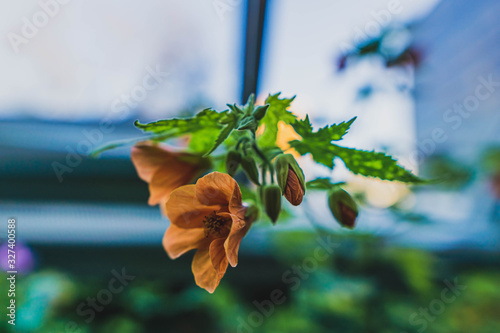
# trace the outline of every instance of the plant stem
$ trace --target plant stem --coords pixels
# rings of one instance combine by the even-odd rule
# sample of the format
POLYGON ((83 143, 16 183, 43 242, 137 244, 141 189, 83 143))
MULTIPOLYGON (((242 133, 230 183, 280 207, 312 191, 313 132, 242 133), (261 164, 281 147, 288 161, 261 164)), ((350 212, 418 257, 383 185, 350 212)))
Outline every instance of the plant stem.
MULTIPOLYGON (((256 142, 255 141, 252 143, 252 147, 256 153, 266 166, 267 166, 271 176, 271 183, 274 183, 274 170, 272 165, 265 155, 259 148, 256 142)), ((265 174, 262 174, 263 178, 265 178, 265 174)))
POLYGON ((274 169, 271 163, 265 155, 260 149, 258 146, 256 138, 256 134, 255 130, 248 130, 251 132, 252 136, 252 147, 255 152, 263 162, 262 170, 262 174, 263 184, 266 184, 266 171, 269 171, 271 178, 271 183, 274 184, 274 169))
POLYGON ((236 150, 239 150, 239 147, 247 141, 251 140, 247 137, 243 137, 239 139, 236 145, 236 150))

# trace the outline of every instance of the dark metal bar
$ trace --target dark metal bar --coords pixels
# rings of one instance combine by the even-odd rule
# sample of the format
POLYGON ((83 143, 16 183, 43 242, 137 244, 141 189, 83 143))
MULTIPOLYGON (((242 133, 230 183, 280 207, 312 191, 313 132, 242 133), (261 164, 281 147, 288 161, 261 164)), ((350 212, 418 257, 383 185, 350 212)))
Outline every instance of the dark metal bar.
POLYGON ((250 94, 257 92, 260 61, 263 38, 264 24, 266 8, 266 0, 247 0, 247 23, 246 28, 245 51, 243 86, 242 103, 246 102, 250 94))

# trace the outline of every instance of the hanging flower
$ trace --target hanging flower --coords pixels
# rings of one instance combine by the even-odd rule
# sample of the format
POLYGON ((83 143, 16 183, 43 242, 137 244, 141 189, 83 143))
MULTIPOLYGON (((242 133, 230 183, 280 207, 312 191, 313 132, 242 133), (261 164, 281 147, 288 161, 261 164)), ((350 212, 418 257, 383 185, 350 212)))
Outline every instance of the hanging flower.
POLYGON ((234 267, 237 265, 240 242, 249 229, 253 221, 249 217, 245 221, 245 216, 247 208, 242 205, 241 191, 236 181, 229 175, 217 172, 213 172, 199 179, 195 185, 186 185, 174 190, 166 204, 167 215, 171 223, 163 238, 163 245, 170 258, 175 259, 190 250, 197 249, 192 262, 192 269, 197 285, 213 293, 224 275, 229 264, 234 267))
POLYGON ((173 152, 154 144, 148 142, 144 142, 132 147, 131 158, 133 163, 140 178, 149 184, 149 188, 150 196, 148 201, 149 205, 154 205, 159 204, 164 210, 165 204, 173 190, 181 186, 191 183, 209 167, 209 161, 199 156, 187 153, 173 152))

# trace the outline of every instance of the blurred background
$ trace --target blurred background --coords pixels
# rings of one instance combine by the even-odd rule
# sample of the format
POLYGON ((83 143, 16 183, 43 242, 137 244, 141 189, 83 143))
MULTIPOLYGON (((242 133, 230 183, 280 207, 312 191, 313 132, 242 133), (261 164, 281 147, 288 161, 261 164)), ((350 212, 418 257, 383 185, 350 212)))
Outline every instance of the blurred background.
MULTIPOLYGON (((130 1, 32 0, 20 2, 2 2, 0 19, 0 217, 3 223, 0 265, 7 271, 7 219, 16 218, 17 287, 15 332, 500 332, 500 60, 499 2, 494 0, 356 0, 346 1, 250 0, 130 1), (352 176, 339 164, 332 178, 345 182, 362 206, 357 230, 343 231, 330 215, 324 194, 308 193, 300 211, 278 226, 257 224, 242 243, 239 267, 229 270, 213 296, 195 286, 190 268, 191 254, 171 262, 160 243, 169 222, 156 207, 147 207, 147 185, 138 179, 129 157, 129 147, 106 152, 98 159, 88 159, 88 152, 110 141, 141 136, 132 121, 146 122, 178 115, 188 115, 209 106, 224 111, 226 103, 243 102, 254 91, 261 103, 269 93, 282 92, 283 97, 297 96, 291 110, 302 116, 308 113, 316 127, 358 116, 345 142, 347 146, 385 151, 397 157, 401 164, 424 177, 441 179, 436 185, 415 187, 352 176), (316 249, 321 248, 328 255, 319 261, 316 249)), ((313 165, 306 156, 303 161, 308 179, 331 175, 327 170, 313 165)), ((8 305, 6 273, 1 273, 1 306, 8 305)), ((4 312, 0 331, 9 330, 4 312)))

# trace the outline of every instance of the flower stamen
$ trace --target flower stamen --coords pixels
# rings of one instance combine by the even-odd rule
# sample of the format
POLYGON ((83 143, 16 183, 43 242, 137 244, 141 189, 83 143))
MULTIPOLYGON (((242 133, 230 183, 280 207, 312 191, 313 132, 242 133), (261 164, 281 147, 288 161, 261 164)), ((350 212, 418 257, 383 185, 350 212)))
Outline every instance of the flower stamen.
POLYGON ((216 211, 214 211, 208 215, 207 215, 203 221, 205 237, 208 238, 209 236, 220 237, 226 236, 229 231, 228 223, 230 219, 217 215, 216 211))

